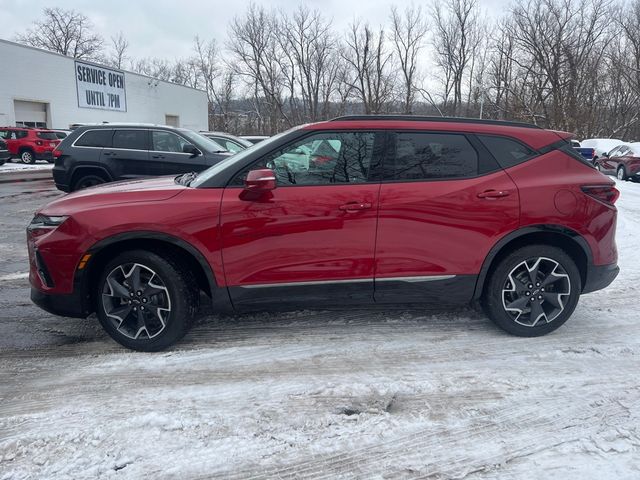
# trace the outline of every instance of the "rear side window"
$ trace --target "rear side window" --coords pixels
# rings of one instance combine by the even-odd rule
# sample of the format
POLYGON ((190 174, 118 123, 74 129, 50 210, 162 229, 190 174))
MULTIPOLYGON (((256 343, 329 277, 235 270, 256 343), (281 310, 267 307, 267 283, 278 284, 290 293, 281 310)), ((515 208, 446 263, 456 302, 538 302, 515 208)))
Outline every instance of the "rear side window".
POLYGON ((36 135, 38 138, 50 140, 58 140, 58 139, 57 135, 53 132, 36 132, 36 135))
POLYGON ((478 154, 465 136, 460 134, 410 132, 412 133, 397 133, 396 138, 396 146, 394 160, 391 170, 385 167, 385 178, 397 180, 421 180, 469 177, 478 175, 478 154))
POLYGON ((19 130, 15 132, 15 138, 19 139, 26 138, 28 135, 28 131, 26 130, 19 130))
POLYGON ((148 132, 145 130, 115 130, 113 138, 113 148, 140 150, 148 150, 148 132))
POLYGON ((508 168, 523 162, 537 155, 537 152, 531 148, 515 140, 504 137, 484 135, 477 136, 498 162, 502 168, 508 168))
POLYGON ((90 130, 81 135, 81 136, 75 143, 76 146, 93 147, 103 148, 107 147, 111 147, 112 143, 113 130, 107 129, 101 129, 99 130, 90 130))

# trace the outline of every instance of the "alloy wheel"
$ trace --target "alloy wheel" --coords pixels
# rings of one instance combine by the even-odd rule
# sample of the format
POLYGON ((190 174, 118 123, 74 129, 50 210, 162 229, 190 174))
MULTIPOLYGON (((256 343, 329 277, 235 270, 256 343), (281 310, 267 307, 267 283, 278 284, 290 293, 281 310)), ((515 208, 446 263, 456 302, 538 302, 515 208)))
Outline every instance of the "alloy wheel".
POLYGON ((558 262, 550 258, 540 257, 525 260, 514 267, 507 277, 502 292, 502 300, 504 309, 511 317, 514 322, 527 327, 534 327, 541 322, 549 323, 559 316, 565 309, 566 301, 571 293, 571 283, 568 274, 558 262))
POLYGON ((137 263, 128 263, 114 268, 107 276, 103 287, 102 302, 105 314, 119 333, 131 339, 147 338, 151 339, 157 336, 166 328, 171 309, 171 302, 169 292, 159 275, 147 266, 137 263))
POLYGON ((620 180, 624 180, 625 177, 624 168, 622 167, 617 170, 617 178, 620 180))
POLYGON ((22 162, 26 164, 29 164, 33 163, 33 156, 31 153, 31 152, 26 151, 21 154, 21 158, 22 162))

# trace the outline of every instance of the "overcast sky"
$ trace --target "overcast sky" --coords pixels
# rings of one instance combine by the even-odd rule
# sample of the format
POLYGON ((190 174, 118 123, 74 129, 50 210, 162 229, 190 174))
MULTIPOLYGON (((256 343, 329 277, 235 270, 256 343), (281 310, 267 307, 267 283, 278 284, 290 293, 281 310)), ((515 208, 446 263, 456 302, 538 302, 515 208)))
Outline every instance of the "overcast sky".
MULTIPOLYGON (((57 2, 37 0, 0 0, 0 38, 13 40, 16 33, 25 31, 33 21, 40 17, 43 8, 54 6, 78 10, 91 19, 99 33, 107 39, 121 31, 130 42, 130 55, 137 58, 149 56, 167 58, 176 58, 191 54, 193 39, 198 34, 202 39, 216 38, 223 47, 229 21, 235 16, 243 13, 249 5, 249 0, 179 0, 110 0, 106 1, 66 0, 57 2)), ((336 30, 343 30, 356 17, 361 17, 373 25, 384 24, 388 18, 390 6, 394 4, 401 8, 411 3, 403 0, 271 0, 267 2, 256 0, 257 4, 292 12, 301 2, 312 8, 319 8, 327 17, 332 19, 336 30)), ((510 0, 478 0, 488 16, 499 12, 510 4, 510 0)), ((423 5, 427 2, 415 2, 423 5)))

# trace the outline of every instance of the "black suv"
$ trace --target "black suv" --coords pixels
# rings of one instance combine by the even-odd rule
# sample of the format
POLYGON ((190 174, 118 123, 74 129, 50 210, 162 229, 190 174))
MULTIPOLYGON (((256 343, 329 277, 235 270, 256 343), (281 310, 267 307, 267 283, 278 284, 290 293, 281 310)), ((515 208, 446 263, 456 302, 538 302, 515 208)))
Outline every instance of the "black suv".
POLYGON ((231 154, 217 143, 191 130, 158 125, 124 124, 103 124, 99 125, 86 125, 76 129, 63 140, 53 153, 55 161, 53 176, 57 189, 68 192, 107 182, 143 177, 168 175, 202 171, 227 157, 231 154))
POLYGON ((0 165, 2 165, 11 158, 11 154, 9 153, 7 145, 5 141, 1 139, 0 140, 0 165))

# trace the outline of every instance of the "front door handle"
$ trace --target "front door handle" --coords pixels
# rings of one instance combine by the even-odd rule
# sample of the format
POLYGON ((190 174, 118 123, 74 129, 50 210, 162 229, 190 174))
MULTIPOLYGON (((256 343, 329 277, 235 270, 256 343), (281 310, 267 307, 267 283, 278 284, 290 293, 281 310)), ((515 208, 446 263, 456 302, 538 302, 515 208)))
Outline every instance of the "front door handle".
POLYGON ((163 155, 152 155, 152 158, 155 159, 163 159, 166 157, 163 155))
POLYGON ((361 202, 349 202, 351 203, 344 204, 339 207, 340 210, 349 212, 350 211, 357 211, 369 209, 372 207, 371 203, 361 202))
POLYGON ((502 198, 510 195, 511 192, 507 190, 496 190, 490 189, 492 190, 487 190, 477 194, 478 199, 479 198, 492 199, 502 198))

